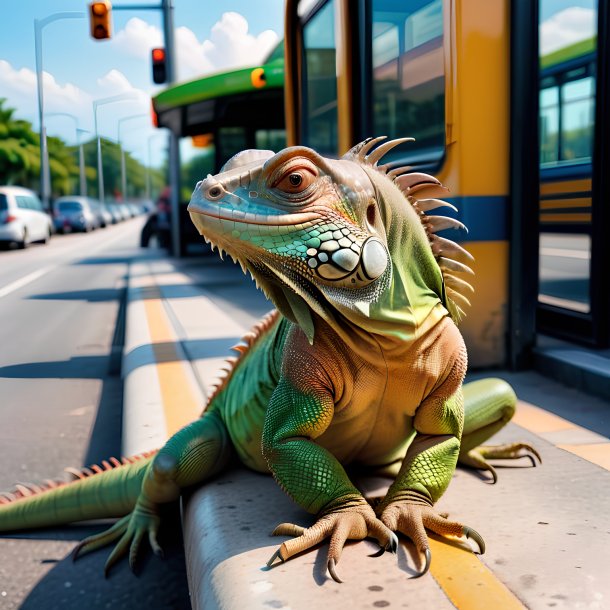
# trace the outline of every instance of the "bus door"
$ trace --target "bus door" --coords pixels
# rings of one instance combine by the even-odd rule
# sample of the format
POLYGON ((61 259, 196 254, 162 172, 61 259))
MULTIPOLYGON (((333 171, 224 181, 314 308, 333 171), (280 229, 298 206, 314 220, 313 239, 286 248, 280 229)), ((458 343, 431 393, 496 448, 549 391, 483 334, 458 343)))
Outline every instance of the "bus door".
POLYGON ((607 144, 603 142, 603 125, 599 123, 606 66, 600 64, 601 43, 607 44, 599 32, 600 10, 605 11, 600 0, 539 0, 538 11, 539 181, 538 221, 539 233, 537 327, 539 332, 600 347, 608 344, 609 290, 607 259, 605 265, 602 259, 607 252, 609 200, 602 195, 608 171, 607 144))

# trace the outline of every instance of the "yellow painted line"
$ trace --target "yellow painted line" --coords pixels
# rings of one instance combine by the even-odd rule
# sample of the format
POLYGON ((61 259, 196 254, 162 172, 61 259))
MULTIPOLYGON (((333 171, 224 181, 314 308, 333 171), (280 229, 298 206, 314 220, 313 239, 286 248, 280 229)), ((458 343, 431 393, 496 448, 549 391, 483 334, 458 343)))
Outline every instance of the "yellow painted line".
POLYGON ((150 289, 150 294, 154 294, 154 289, 159 294, 159 299, 146 299, 144 304, 154 353, 162 398, 165 418, 167 435, 170 436, 183 427, 199 417, 203 406, 195 392, 190 378, 176 348, 177 339, 171 328, 161 299, 159 290, 155 287, 150 289))
POLYGON ((591 207, 591 198, 575 198, 573 199, 549 200, 545 200, 540 202, 540 208, 544 210, 547 209, 572 208, 584 208, 591 207))
MULTIPOLYGON (((588 431, 586 428, 579 426, 545 410, 523 401, 519 401, 512 422, 538 435, 568 430, 581 431, 588 431)), ((594 442, 574 444, 555 444, 557 448, 567 451, 601 467, 610 470, 610 440, 606 442, 594 442)))
POLYGON ((591 179, 580 179, 582 180, 564 181, 546 183, 540 184, 540 191, 541 195, 559 194, 574 192, 579 192, 590 191, 592 187, 592 183, 591 179))
POLYGON ((525 607, 519 600, 474 553, 449 543, 430 536, 429 542, 432 555, 431 574, 458 610, 487 610, 495 608, 505 610, 523 610, 525 607))
POLYGON ((558 416, 524 401, 519 401, 516 411, 511 421, 524 428, 536 434, 558 431, 577 428, 576 425, 558 416))
POLYGON ((574 445, 568 445, 560 444, 556 446, 559 448, 568 451, 590 462, 598 465, 607 470, 610 470, 610 442, 606 443, 598 443, 574 445))

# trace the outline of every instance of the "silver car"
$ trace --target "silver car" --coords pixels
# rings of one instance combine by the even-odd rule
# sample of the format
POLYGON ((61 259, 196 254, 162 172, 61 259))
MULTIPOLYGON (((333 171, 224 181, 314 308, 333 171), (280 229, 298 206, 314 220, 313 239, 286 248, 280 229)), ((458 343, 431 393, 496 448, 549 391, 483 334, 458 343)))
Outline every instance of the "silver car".
POLYGON ((97 216, 92 209, 91 203, 87 197, 71 196, 65 196, 57 199, 54 203, 54 220, 56 231, 66 233, 73 231, 83 231, 87 232, 100 227, 100 222, 97 216))
POLYGON ((42 203, 35 193, 25 188, 14 186, 0 186, 0 242, 9 243, 16 243, 19 248, 25 248, 29 243, 36 242, 46 243, 50 238, 53 231, 53 226, 50 216, 44 211, 42 203))

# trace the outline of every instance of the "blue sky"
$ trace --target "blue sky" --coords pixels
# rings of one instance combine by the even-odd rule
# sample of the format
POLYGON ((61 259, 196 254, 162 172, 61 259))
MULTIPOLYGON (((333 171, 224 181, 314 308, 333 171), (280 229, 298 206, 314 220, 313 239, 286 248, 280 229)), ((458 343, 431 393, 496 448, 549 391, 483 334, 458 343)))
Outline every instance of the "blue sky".
MULTIPOLYGON (((118 118, 149 113, 149 95, 161 89, 151 81, 150 48, 161 45, 161 11, 129 11, 113 10, 113 40, 96 42, 89 37, 89 17, 56 21, 43 29, 43 66, 45 74, 45 112, 51 115, 46 119, 48 134, 60 136, 72 144, 76 139, 74 120, 51 114, 61 112, 75 114, 80 129, 93 130, 92 100, 131 91, 135 100, 101 106, 97 111, 100 134, 116 140, 118 118)), ((283 35, 283 0, 223 0, 212 2, 201 0, 174 0, 176 36, 178 49, 178 77, 183 80, 225 69, 258 63, 283 35)), ((6 97, 9 105, 17 108, 17 116, 31 121, 37 128, 38 120, 35 83, 34 20, 59 12, 87 12, 87 0, 21 0, 12 3, 0 23, 0 97, 6 97)), ((121 136, 126 148, 141 160, 146 161, 148 138, 155 133, 148 116, 122 122, 121 136)), ((158 162, 165 138, 157 137, 150 140, 154 161, 158 162)), ((113 5, 155 4, 161 0, 117 0, 113 5)))

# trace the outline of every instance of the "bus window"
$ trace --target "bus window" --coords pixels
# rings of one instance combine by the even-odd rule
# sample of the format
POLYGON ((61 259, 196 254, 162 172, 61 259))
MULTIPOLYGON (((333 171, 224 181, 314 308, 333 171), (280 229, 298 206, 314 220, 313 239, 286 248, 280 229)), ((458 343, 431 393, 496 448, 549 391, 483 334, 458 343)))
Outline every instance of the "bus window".
POLYGON ((541 89, 540 94, 540 164, 555 163, 559 160, 559 88, 556 86, 541 89))
POLYGON ((271 150, 277 152, 286 147, 286 133, 284 129, 260 129, 255 132, 255 138, 256 148, 259 149, 271 150))
POLYGON ((303 143, 320 152, 336 155, 338 144, 336 62, 335 22, 335 1, 330 0, 305 23, 303 30, 304 54, 304 82, 303 143))
MULTIPOLYGON (((445 141, 443 33, 442 0, 420 0, 407 3, 397 0, 372 0, 372 115, 371 119, 372 135, 386 135, 391 138, 409 136, 417 140, 409 146, 409 157, 414 156, 421 160, 436 161, 442 157, 445 141)), ((402 160, 405 154, 396 153, 402 160)))
POLYGON ((562 88, 562 160, 571 161, 582 160, 590 160, 592 156, 593 138, 594 108, 595 83, 593 76, 566 83, 562 88))

